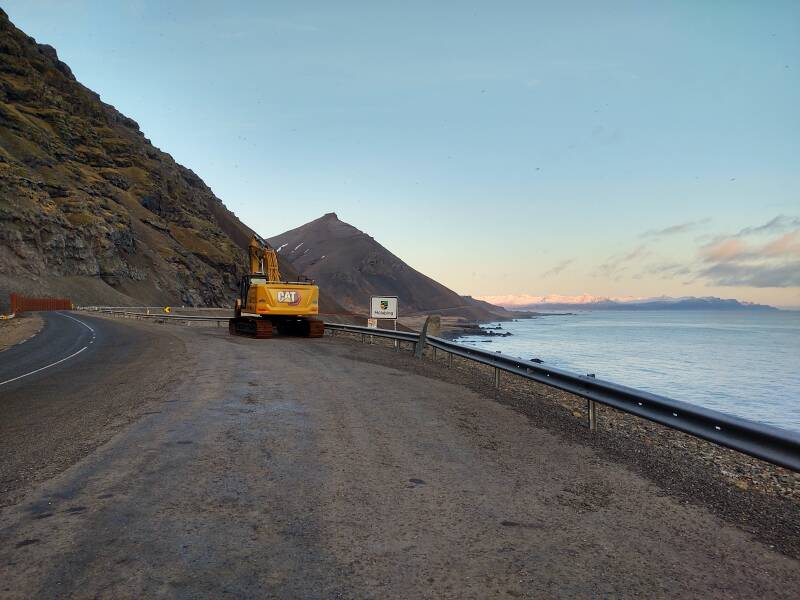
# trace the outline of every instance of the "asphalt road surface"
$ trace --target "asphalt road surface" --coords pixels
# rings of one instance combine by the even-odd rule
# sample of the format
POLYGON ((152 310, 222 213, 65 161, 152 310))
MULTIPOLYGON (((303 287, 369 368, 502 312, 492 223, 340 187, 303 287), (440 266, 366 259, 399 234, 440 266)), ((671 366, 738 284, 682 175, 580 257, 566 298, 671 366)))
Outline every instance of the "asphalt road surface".
POLYGON ((21 385, 29 382, 23 380, 68 361, 89 349, 95 340, 95 331, 88 323, 66 313, 45 313, 44 320, 45 324, 41 333, 25 343, 10 347, 0 356, 0 387, 5 392, 11 384, 19 381, 21 385))
POLYGON ((392 352, 328 338, 255 340, 229 337, 223 329, 169 327, 75 315, 95 332, 51 314, 41 335, 61 340, 57 351, 31 341, 25 367, 4 365, 0 381, 87 347, 72 359, 0 387, 2 479, 0 526, 0 598, 278 598, 697 597, 710 598, 795 597, 800 585, 800 565, 697 506, 682 503, 651 482, 577 444, 532 426, 526 416, 464 387, 367 361, 370 354, 392 352))

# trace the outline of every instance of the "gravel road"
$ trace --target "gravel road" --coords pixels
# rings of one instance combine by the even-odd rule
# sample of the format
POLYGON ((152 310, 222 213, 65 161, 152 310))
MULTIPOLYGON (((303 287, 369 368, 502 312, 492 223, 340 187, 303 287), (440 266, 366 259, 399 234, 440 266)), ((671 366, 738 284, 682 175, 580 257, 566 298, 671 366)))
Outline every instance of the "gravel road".
MULTIPOLYGON (((80 368, 88 374, 99 368, 104 385, 58 373, 37 381, 51 392, 32 397, 41 430, 60 427, 63 397, 86 398, 74 411, 93 410, 83 424, 95 432, 83 452, 69 452, 82 444, 79 424, 66 422, 72 439, 53 442, 51 448, 72 458, 51 464, 47 456, 25 463, 34 474, 7 493, 0 519, 0 596, 4 598, 261 598, 701 597, 706 598, 795 597, 800 585, 800 564, 701 507, 686 503, 641 475, 581 444, 534 425, 527 416, 467 387, 393 367, 390 349, 357 345, 333 338, 254 340, 228 337, 223 330, 92 319, 130 355, 102 371, 103 351, 80 368), (109 403, 116 417, 99 424, 109 403)), ((22 429, 10 427, 11 439, 3 440, 2 466, 30 443, 22 429)), ((23 409, 6 414, 7 399, 0 388, 3 421, 26 419, 23 409)))

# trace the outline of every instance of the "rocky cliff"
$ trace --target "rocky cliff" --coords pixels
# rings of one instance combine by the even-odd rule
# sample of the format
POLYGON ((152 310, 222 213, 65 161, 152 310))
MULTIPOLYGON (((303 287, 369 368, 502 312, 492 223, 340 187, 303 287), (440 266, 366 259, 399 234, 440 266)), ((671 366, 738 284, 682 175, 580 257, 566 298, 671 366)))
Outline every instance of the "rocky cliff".
POLYGON ((0 299, 13 290, 26 294, 70 296, 77 303, 181 303, 189 305, 228 305, 233 298, 245 261, 244 249, 251 233, 195 174, 152 145, 135 122, 102 101, 98 95, 79 83, 51 46, 40 44, 16 28, 0 9, 0 299))

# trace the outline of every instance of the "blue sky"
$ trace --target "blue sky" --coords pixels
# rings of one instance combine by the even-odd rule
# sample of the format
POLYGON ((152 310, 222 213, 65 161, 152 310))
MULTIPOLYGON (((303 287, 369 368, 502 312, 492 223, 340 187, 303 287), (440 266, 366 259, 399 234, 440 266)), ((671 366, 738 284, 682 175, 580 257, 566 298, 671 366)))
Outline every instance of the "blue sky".
POLYGON ((415 267, 460 292, 481 295, 597 295, 601 296, 714 295, 785 305, 800 304, 800 2, 562 2, 403 2, 116 2, 24 0, 2 3, 14 23, 39 41, 53 45, 81 81, 138 123, 153 143, 199 174, 241 219, 268 237, 331 211, 370 234, 415 267))

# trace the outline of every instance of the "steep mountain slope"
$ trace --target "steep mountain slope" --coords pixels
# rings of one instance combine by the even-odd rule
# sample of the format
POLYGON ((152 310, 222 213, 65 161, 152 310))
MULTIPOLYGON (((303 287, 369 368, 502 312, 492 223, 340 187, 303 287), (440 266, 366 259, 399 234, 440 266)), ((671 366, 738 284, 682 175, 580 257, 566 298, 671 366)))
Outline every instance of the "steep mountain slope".
POLYGON ((367 313, 370 295, 395 295, 399 297, 401 315, 429 312, 436 312, 445 316, 457 316, 484 321, 508 318, 512 316, 504 309, 463 297, 412 268, 365 233, 339 219, 334 212, 267 240, 301 272, 314 279, 342 305, 353 312, 367 313))
MULTIPOLYGON (((197 175, 149 143, 135 122, 100 100, 99 96, 79 83, 51 46, 39 44, 12 25, 0 9, 0 297, 2 302, 11 290, 34 295, 65 295, 80 303, 182 303, 190 305, 230 305, 246 262, 244 250, 252 231, 230 212, 197 175)), ((292 267, 284 260, 281 265, 288 277, 295 277, 292 267)), ((336 307, 325 294, 322 304, 336 307)))

